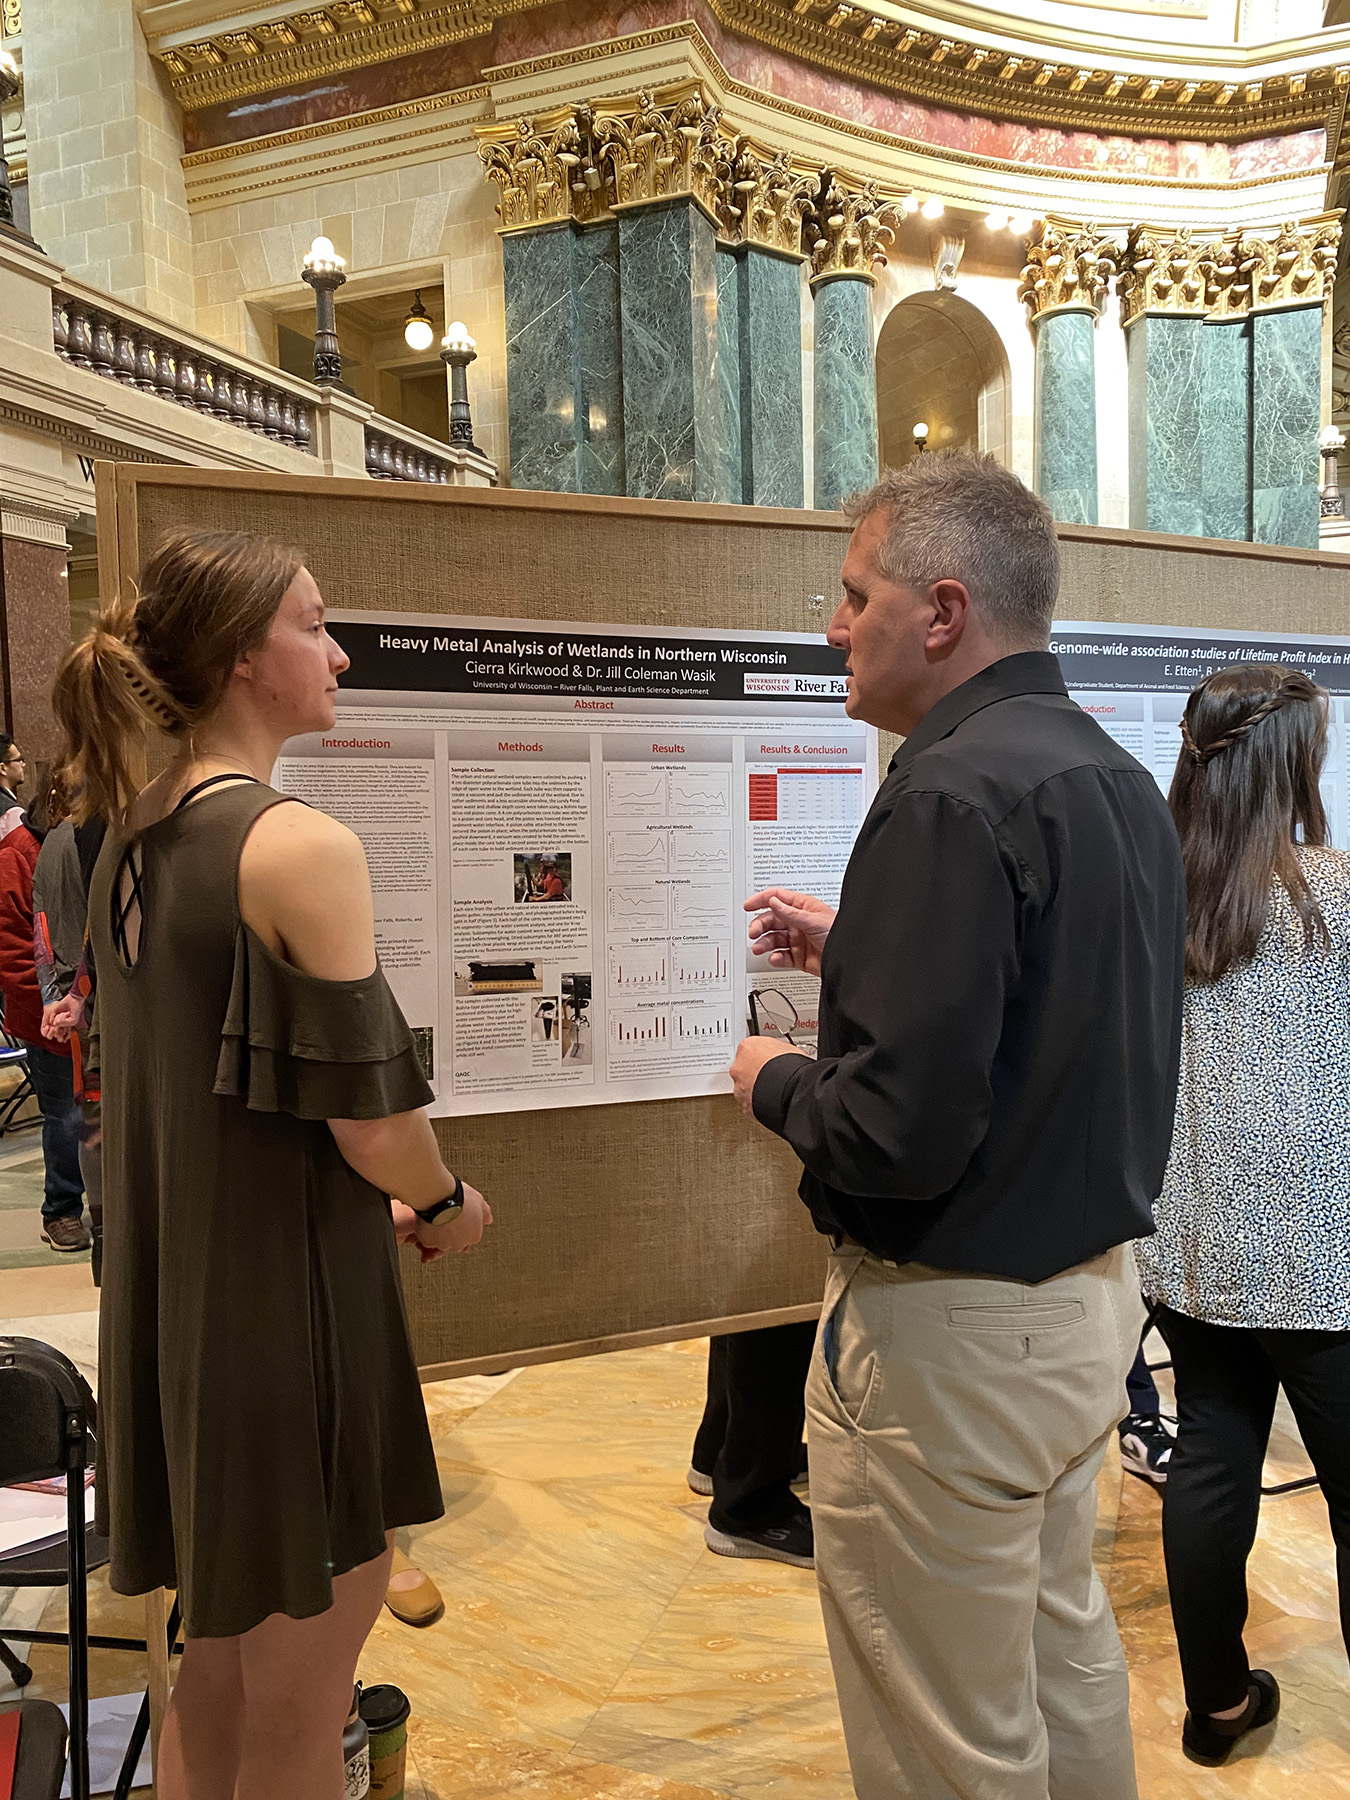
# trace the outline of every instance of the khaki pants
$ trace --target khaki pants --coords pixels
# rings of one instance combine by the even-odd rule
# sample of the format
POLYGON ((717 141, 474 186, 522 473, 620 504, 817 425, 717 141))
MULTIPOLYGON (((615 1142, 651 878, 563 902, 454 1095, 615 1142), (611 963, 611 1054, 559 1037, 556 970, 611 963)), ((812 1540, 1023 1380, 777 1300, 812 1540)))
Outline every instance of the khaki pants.
POLYGON ((1124 1380, 1138 1347, 1144 1312, 1129 1246, 1038 1285, 883 1262, 847 1245, 833 1255, 807 1389, 811 1492, 819 1587, 855 1788, 863 1800, 1137 1800, 1125 1665, 1111 1609, 1091 1561, 1097 1475, 1110 1433, 1126 1410, 1124 1380))

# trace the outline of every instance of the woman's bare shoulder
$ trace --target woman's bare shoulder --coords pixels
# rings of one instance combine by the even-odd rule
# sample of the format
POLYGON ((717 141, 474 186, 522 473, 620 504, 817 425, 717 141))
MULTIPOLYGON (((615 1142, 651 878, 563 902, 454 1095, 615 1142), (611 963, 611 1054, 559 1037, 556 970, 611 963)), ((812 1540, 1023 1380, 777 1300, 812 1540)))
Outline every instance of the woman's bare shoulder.
POLYGON ((241 872, 267 880, 280 879, 288 885, 318 881, 368 880, 364 848, 355 833, 325 813, 298 802, 272 805, 257 818, 247 837, 241 860, 241 872))

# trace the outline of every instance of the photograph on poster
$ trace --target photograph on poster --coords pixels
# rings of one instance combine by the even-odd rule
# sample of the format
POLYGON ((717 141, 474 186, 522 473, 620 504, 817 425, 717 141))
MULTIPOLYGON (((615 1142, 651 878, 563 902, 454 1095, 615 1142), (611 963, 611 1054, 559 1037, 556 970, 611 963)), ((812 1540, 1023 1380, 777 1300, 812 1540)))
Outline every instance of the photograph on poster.
POLYGON ((770 884, 808 891, 832 902, 878 779, 876 733, 846 718, 844 657, 812 635, 612 627, 335 612, 328 625, 350 658, 333 731, 288 743, 277 768, 277 785, 329 809, 364 840, 376 889, 378 951, 409 1021, 435 1031, 434 1112, 444 1116, 728 1092, 728 1059, 748 1029, 775 1031, 771 999, 756 1026, 749 994, 761 985, 782 991, 802 1048, 814 1048, 815 980, 768 970, 749 955, 743 899, 770 884))
POLYGON ((517 852, 514 857, 514 898, 517 903, 542 902, 570 902, 572 898, 572 859, 569 853, 548 853, 540 852, 524 854, 517 852))

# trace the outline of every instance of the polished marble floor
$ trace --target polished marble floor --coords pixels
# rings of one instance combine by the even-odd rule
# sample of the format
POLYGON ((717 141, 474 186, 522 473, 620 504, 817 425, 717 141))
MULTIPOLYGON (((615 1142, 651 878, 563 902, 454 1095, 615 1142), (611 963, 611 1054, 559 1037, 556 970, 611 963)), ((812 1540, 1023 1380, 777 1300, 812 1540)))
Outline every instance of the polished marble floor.
MULTIPOLYGON (((791 1567, 716 1559, 701 1542, 705 1506, 684 1487, 683 1475, 702 1396, 704 1346, 692 1343, 431 1386, 425 1391, 446 1494, 446 1517, 403 1538, 446 1595, 445 1615, 419 1632, 383 1613, 362 1658, 362 1679, 396 1681, 413 1698, 411 1800, 847 1800, 851 1793, 813 1580, 791 1567)), ((1157 1495, 1111 1462, 1101 1478, 1098 1559, 1117 1609, 1133 1673, 1134 1710, 1142 1800, 1350 1800, 1350 1679, 1336 1621, 1333 1554, 1320 1497, 1313 1492, 1267 1500, 1252 1570, 1252 1658, 1277 1670, 1287 1697, 1277 1729, 1242 1747, 1224 1771, 1205 1771, 1183 1761, 1177 1743, 1182 1707, 1161 1567, 1157 1495)), ((35 1281, 30 1316, 7 1285, 0 1327, 65 1343, 82 1364, 93 1353, 94 1311, 53 1303, 52 1283, 35 1281)), ((96 1651, 92 1676, 95 1693, 125 1692, 144 1679, 136 1656, 96 1651)), ((91 1630, 139 1630, 139 1610, 94 1579, 91 1630)), ((1286 1414, 1272 1448, 1271 1480, 1307 1470, 1286 1414)), ((63 1696, 62 1652, 34 1651, 39 1691, 63 1696)), ((46 1609, 49 1624, 63 1612, 59 1597, 46 1609)))

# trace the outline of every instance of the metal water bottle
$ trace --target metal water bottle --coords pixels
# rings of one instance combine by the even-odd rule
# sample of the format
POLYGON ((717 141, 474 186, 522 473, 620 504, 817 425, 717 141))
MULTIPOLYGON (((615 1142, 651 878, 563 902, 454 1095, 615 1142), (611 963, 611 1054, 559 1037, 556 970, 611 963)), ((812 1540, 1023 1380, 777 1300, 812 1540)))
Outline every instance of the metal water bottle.
POLYGON ((361 1689, 358 1683, 354 1690, 351 1711, 343 1734, 344 1792, 345 1800, 368 1800, 370 1784, 369 1731, 359 1712, 361 1689))

